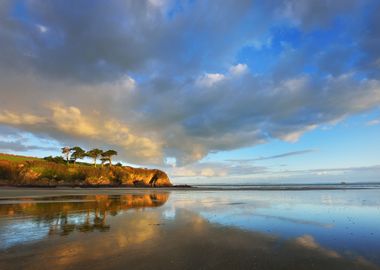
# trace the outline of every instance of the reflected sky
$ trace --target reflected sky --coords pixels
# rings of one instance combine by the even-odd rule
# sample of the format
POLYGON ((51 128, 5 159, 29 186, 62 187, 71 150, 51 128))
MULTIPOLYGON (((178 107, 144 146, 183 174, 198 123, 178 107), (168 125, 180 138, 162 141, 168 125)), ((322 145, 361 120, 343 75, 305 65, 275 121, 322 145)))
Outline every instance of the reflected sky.
POLYGON ((232 267, 267 269, 289 269, 281 266, 315 265, 314 269, 379 269, 380 261, 380 190, 326 190, 304 191, 183 191, 161 192, 140 191, 136 193, 124 190, 117 194, 107 194, 103 191, 98 195, 70 195, 49 197, 9 198, 0 200, 0 269, 26 268, 43 262, 57 269, 69 267, 84 269, 94 264, 98 268, 120 268, 125 264, 134 265, 134 269, 186 269, 188 260, 196 261, 189 264, 199 263, 199 267, 213 269, 233 263, 232 267), (202 248, 208 257, 197 253, 202 248), (275 253, 277 260, 270 261, 275 253))
POLYGON ((235 226, 245 230, 258 231, 287 238, 295 238, 306 234, 311 235, 323 245, 344 252, 356 252, 372 259, 380 263, 380 190, 318 190, 316 191, 237 191, 215 192, 204 192, 192 193, 190 197, 185 193, 172 195, 170 202, 175 207, 192 209, 211 222, 227 226, 235 226))

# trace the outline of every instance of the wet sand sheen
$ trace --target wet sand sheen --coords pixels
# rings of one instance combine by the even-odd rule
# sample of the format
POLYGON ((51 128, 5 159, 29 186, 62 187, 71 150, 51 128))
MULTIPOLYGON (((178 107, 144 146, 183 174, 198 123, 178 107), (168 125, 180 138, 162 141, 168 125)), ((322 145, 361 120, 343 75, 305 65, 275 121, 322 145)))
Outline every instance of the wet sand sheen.
MULTIPOLYGON (((296 218, 287 216, 287 212, 281 212, 284 216, 279 218, 268 212, 267 200, 275 200, 272 194, 246 192, 224 193, 195 192, 135 191, 122 191, 123 195, 115 194, 121 191, 110 192, 104 191, 102 195, 72 195, 5 200, 0 201, 0 232, 2 232, 0 247, 0 269, 119 269, 123 268, 136 269, 379 269, 376 263, 359 254, 325 247, 306 229, 312 226, 325 230, 331 230, 324 222, 308 221, 309 217, 296 218), (278 232, 268 233, 239 225, 237 216, 244 216, 240 209, 244 209, 254 221, 265 217, 267 227, 273 226, 273 217, 280 221, 307 227, 296 236, 285 237, 278 232), (233 214, 224 219, 225 224, 217 219, 229 212, 233 214), (21 226, 21 230, 13 230, 13 235, 3 233, 10 228, 16 229, 21 226), (267 209, 267 214, 259 213, 259 209, 267 209)), ((281 198, 277 200, 290 204, 289 198, 281 198)), ((275 203, 270 208, 280 207, 275 203)))

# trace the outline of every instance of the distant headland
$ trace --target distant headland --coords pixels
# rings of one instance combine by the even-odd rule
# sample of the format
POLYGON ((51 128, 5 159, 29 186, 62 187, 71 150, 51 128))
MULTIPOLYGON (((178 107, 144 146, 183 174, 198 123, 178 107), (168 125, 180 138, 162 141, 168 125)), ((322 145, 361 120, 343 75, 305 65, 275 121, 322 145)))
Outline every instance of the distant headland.
POLYGON ((40 158, 0 153, 0 185, 21 186, 36 186, 43 187, 66 186, 92 187, 98 186, 121 187, 171 187, 172 183, 166 173, 160 170, 156 169, 136 168, 128 166, 124 166, 120 163, 112 164, 112 157, 118 154, 115 150, 103 151, 99 149, 94 149, 86 151, 79 147, 62 147, 62 156, 40 158), (93 164, 77 161, 86 157, 93 159, 93 164), (98 159, 102 162, 97 164, 98 159))

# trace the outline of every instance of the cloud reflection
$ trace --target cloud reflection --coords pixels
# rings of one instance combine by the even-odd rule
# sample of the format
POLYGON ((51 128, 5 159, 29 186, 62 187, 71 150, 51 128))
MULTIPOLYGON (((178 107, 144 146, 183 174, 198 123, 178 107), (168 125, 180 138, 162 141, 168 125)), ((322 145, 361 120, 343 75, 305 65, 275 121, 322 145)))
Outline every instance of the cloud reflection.
MULTIPOLYGON (((257 198, 252 198, 255 193, 239 193, 241 197, 234 198, 235 192, 228 196, 220 196, 217 201, 212 194, 199 192, 193 193, 172 192, 168 203, 169 192, 131 194, 119 196, 103 195, 54 197, 35 200, 28 199, 20 203, 0 204, 0 231, 3 231, 3 222, 9 220, 17 224, 27 220, 33 224, 49 224, 50 236, 31 242, 19 243, 0 252, 0 269, 46 267, 54 269, 120 269, 127 266, 132 269, 292 269, 310 269, 312 265, 317 269, 378 269, 378 267, 363 257, 332 248, 304 230, 299 232, 299 236, 287 236, 250 230, 240 226, 233 226, 216 222, 211 219, 210 215, 222 215, 226 212, 232 212, 236 215, 227 215, 230 219, 238 220, 238 215, 248 210, 247 206, 257 210, 258 215, 266 206, 267 212, 279 204, 274 200, 266 204, 264 192, 257 198), (246 208, 239 212, 238 208, 246 208), (256 200, 258 205, 252 205, 256 200)), ((286 221, 294 225, 294 221, 286 221)), ((314 224, 302 224, 308 226, 314 224)))

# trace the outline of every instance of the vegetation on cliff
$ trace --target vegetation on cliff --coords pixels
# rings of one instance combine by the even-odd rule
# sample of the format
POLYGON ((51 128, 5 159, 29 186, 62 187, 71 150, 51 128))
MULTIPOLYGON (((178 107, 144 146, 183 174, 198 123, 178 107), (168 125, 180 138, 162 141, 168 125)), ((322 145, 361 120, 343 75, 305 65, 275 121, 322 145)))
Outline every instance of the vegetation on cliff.
POLYGON ((130 186, 171 186, 170 180, 165 172, 155 169, 135 168, 119 164, 116 166, 112 166, 111 160, 104 156, 102 157, 107 159, 109 163, 104 166, 98 167, 93 166, 87 163, 80 163, 73 159, 71 154, 71 163, 68 156, 66 160, 61 157, 47 157, 43 159, 28 157, 3 154, 0 154, 0 184, 7 185, 60 186, 82 186, 91 185, 130 186))
MULTIPOLYGON (((78 159, 82 159, 86 157, 92 158, 94 162, 94 166, 96 167, 98 158, 100 157, 101 163, 102 166, 108 162, 108 166, 112 166, 112 157, 118 154, 117 151, 111 149, 111 150, 104 151, 100 149, 97 148, 86 151, 80 147, 79 146, 71 147, 67 146, 62 148, 61 148, 63 156, 64 156, 67 164, 71 162, 75 164, 78 159)), ((60 162, 64 160, 63 158, 58 156, 59 157, 55 157, 55 160, 49 160, 55 162, 60 162)), ((45 160, 46 160, 53 157, 46 157, 45 160)))

